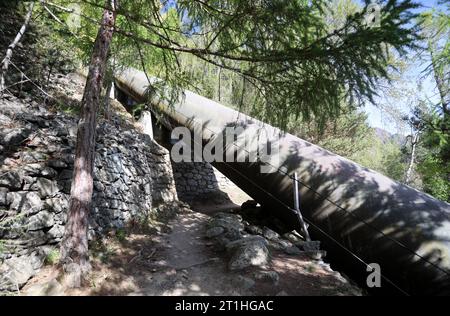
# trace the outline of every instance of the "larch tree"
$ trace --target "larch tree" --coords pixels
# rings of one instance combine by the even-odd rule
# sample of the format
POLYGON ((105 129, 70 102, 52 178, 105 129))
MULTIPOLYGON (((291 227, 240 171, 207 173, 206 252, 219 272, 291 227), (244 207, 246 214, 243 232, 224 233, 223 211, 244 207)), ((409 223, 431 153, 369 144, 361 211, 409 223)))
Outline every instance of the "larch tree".
POLYGON ((450 3, 440 0, 442 8, 424 12, 419 18, 423 26, 422 32, 425 43, 425 48, 420 56, 423 57, 426 68, 424 75, 430 77, 434 81, 437 98, 426 100, 427 105, 427 111, 423 111, 417 118, 424 126, 420 144, 426 151, 418 164, 418 170, 422 178, 424 191, 431 194, 436 197, 445 201, 450 201, 450 13, 450 3))
POLYGON ((175 1, 159 0, 122 0, 118 9, 115 1, 81 0, 45 1, 59 14, 75 13, 66 8, 73 3, 81 5, 83 10, 79 13, 85 24, 77 33, 83 48, 93 45, 88 41, 94 29, 99 31, 92 50, 77 139, 74 176, 71 191, 71 200, 67 227, 61 249, 64 264, 68 271, 75 271, 80 279, 88 269, 87 221, 92 197, 93 170, 95 143, 95 119, 100 100, 100 95, 109 46, 116 61, 124 66, 134 66, 162 79, 168 86, 182 88, 190 87, 191 79, 181 66, 180 58, 184 55, 189 55, 239 76, 253 91, 252 105, 258 112, 260 117, 280 127, 285 127, 290 117, 314 118, 323 121, 339 112, 343 100, 351 100, 358 104, 374 100, 378 81, 388 77, 388 49, 395 49, 401 54, 410 48, 414 48, 418 30, 412 21, 416 16, 410 11, 418 6, 410 0, 385 0, 373 26, 366 19, 371 7, 368 0, 362 9, 348 16, 339 27, 332 29, 327 25, 326 12, 327 1, 286 0, 179 0, 175 1), (97 22, 102 11, 103 19, 97 22))
POLYGON ((73 178, 71 187, 70 204, 64 237, 61 243, 61 262, 70 279, 71 286, 81 286, 82 276, 90 270, 87 233, 88 223, 88 217, 91 205, 93 190, 93 172, 95 151, 96 121, 97 111, 102 100, 101 93, 102 86, 106 71, 106 67, 109 50, 112 41, 116 19, 117 0, 107 0, 103 13, 100 27, 94 45, 82 101, 80 118, 78 125, 73 178))

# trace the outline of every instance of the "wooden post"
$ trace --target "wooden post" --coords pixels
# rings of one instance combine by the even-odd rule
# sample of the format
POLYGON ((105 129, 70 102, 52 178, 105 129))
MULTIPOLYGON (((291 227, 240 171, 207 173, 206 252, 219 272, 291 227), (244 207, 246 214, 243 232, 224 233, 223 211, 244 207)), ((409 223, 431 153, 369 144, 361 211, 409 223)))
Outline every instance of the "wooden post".
POLYGON ((298 189, 298 181, 297 174, 295 171, 294 176, 293 182, 294 192, 293 190, 294 196, 294 207, 298 217, 300 223, 302 227, 303 232, 305 236, 306 241, 311 241, 310 235, 309 234, 305 223, 300 210, 300 205, 298 189))

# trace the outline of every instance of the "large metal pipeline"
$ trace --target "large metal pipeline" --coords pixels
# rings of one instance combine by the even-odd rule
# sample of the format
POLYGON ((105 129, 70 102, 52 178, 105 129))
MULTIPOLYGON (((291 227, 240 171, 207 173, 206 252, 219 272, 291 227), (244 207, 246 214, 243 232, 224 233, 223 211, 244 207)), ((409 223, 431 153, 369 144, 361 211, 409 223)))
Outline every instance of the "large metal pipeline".
MULTIPOLYGON (((375 294, 428 294, 450 295, 450 205, 428 195, 357 164, 317 146, 192 92, 185 91, 184 96, 171 105, 155 93, 150 100, 154 110, 167 116, 174 123, 187 127, 205 143, 218 139, 227 126, 241 127, 244 135, 257 138, 263 133, 266 141, 278 144, 279 152, 266 162, 216 162, 212 164, 247 193, 291 227, 300 230, 296 215, 293 211, 292 192, 293 188, 292 175, 297 172, 299 179, 299 190, 303 215, 310 225, 312 236, 321 241, 333 264, 362 285, 366 284, 366 279, 370 272, 367 265, 373 263, 379 264, 381 271, 381 287, 369 289, 375 294), (275 172, 261 173, 261 165, 273 167, 275 172)), ((148 90, 151 85, 142 71, 128 69, 116 75, 116 85, 124 92, 138 102, 148 101, 148 90)))

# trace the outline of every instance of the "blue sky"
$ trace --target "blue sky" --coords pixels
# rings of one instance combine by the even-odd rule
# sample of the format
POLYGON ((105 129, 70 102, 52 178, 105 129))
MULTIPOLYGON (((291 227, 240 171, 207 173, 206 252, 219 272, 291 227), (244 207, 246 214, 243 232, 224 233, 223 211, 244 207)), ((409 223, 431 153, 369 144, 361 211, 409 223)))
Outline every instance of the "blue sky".
MULTIPOLYGON (((423 70, 427 66, 417 62, 407 71, 405 78, 408 83, 406 84, 406 88, 411 90, 412 93, 408 94, 410 99, 419 98, 427 98, 435 102, 437 101, 437 91, 432 78, 428 77, 424 78, 421 91, 418 90, 415 81, 422 77, 423 77, 423 70)), ((408 133, 408 130, 398 128, 389 115, 376 106, 368 105, 363 109, 368 115, 369 124, 374 127, 382 128, 392 133, 401 133, 403 134, 408 133)), ((437 0, 417 0, 423 7, 418 11, 425 11, 438 6, 437 0)), ((402 112, 407 114, 409 110, 409 106, 408 105, 409 101, 406 97, 394 105, 402 112)), ((381 98, 380 103, 386 101, 386 98, 381 98)))

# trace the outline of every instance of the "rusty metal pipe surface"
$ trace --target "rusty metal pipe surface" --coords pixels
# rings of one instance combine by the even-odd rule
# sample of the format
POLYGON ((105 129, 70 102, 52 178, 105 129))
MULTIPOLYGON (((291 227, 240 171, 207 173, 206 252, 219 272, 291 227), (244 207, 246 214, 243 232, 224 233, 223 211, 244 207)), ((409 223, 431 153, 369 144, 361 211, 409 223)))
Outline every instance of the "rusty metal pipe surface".
MULTIPOLYGON (((179 125, 188 127, 194 133, 201 135, 203 142, 208 142, 223 131, 226 126, 241 126, 250 136, 262 132, 279 145, 279 159, 269 162, 277 171, 273 173, 260 173, 260 163, 238 162, 221 162, 212 164, 256 200, 293 228, 301 230, 293 208, 292 189, 292 175, 297 172, 299 179, 299 189, 302 213, 309 224, 312 235, 321 241, 333 264, 364 286, 368 273, 366 264, 375 263, 381 266, 382 286, 370 290, 376 294, 426 294, 450 295, 450 205, 429 195, 402 184, 306 141, 189 91, 185 91, 185 96, 171 106, 156 96, 151 97, 151 103, 155 110, 166 115, 179 125), (196 121, 204 123, 199 126, 196 121)), ((116 75, 116 83, 120 89, 138 102, 146 101, 146 90, 151 85, 143 72, 133 69, 127 69, 116 75)))

